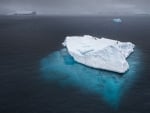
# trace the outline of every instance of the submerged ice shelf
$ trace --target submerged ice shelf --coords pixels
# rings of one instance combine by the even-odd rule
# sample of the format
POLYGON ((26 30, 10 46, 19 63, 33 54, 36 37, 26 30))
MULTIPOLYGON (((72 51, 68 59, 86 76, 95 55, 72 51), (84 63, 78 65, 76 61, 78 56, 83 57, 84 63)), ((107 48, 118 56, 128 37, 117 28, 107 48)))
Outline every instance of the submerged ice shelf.
POLYGON ((90 67, 112 71, 120 73, 124 73, 125 72, 129 69, 129 65, 126 59, 133 51, 133 49, 135 45, 130 42, 122 42, 115 40, 104 38, 99 38, 88 35, 83 35, 85 36, 67 36, 63 44, 67 49, 69 53, 74 59, 76 61, 79 63, 83 64, 90 67))
POLYGON ((141 52, 138 48, 135 48, 134 53, 127 59, 129 63, 131 69, 122 75, 124 76, 120 76, 120 74, 102 70, 90 68, 74 61, 75 60, 71 57, 66 49, 64 49, 51 53, 40 60, 40 69, 42 77, 47 81, 47 79, 50 83, 54 84, 53 83, 59 84, 62 88, 67 88, 74 87, 80 91, 86 94, 89 94, 98 95, 98 99, 101 98, 107 103, 114 108, 118 108, 124 95, 127 90, 128 92, 131 86, 132 88, 132 85, 137 79, 140 74, 142 67, 143 69, 142 63, 141 56, 142 58, 141 52))

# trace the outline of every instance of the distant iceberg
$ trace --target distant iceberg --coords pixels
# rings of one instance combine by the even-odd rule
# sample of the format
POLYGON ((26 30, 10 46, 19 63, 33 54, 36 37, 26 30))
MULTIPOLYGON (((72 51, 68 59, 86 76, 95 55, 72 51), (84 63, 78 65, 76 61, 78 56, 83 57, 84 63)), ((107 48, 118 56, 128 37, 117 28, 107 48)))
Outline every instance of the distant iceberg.
POLYGON ((9 15, 21 16, 19 15, 24 16, 33 16, 38 14, 34 11, 18 11, 12 14, 9 15))
POLYGON ((115 18, 114 17, 113 22, 120 23, 122 22, 122 19, 119 18, 115 18))
POLYGON ((102 69, 116 72, 120 73, 124 73, 129 69, 129 65, 126 59, 134 50, 133 49, 135 45, 130 42, 122 42, 115 40, 104 38, 99 38, 88 35, 83 35, 85 36, 67 36, 63 44, 67 49, 69 53, 74 59, 76 61, 87 66, 99 69, 102 69))

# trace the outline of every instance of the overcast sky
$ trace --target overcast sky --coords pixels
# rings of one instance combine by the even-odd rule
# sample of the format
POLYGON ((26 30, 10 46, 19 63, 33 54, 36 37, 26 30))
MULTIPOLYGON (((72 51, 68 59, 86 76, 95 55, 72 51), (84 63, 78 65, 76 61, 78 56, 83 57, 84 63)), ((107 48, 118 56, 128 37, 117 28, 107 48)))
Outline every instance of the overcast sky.
POLYGON ((38 11, 36 12, 40 14, 44 14, 69 15, 95 15, 100 14, 98 15, 104 14, 108 15, 113 14, 121 14, 125 15, 128 14, 145 13, 149 13, 150 11, 150 0, 0 0, 0 14, 6 14, 24 11, 38 11))

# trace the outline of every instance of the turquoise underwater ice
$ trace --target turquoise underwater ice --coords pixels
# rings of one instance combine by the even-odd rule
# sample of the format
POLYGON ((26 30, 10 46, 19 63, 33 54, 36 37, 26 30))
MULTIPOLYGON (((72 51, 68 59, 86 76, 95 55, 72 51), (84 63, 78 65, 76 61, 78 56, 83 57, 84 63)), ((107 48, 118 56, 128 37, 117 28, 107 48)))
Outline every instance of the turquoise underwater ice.
POLYGON ((50 82, 56 82, 61 86, 65 87, 72 86, 77 88, 82 91, 98 95, 109 105, 115 108, 116 108, 120 105, 121 99, 125 91, 127 91, 131 86, 135 80, 138 76, 140 71, 141 61, 141 55, 140 51, 136 48, 134 52, 129 56, 128 61, 130 68, 125 74, 120 74, 112 72, 90 68, 81 64, 75 62, 71 56, 68 53, 66 49, 62 49, 58 51, 52 53, 45 57, 46 58, 41 59, 40 66, 41 75, 50 82))

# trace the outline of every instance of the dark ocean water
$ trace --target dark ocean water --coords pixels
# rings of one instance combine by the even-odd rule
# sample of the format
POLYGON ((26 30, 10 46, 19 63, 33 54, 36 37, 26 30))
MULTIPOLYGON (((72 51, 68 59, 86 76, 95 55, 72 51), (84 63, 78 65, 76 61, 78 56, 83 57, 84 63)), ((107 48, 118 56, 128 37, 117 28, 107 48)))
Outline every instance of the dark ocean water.
MULTIPOLYGON (((149 74, 150 62, 150 17, 146 16, 126 17, 121 17, 123 21, 122 23, 116 23, 112 22, 113 17, 52 17, 44 16, 30 17, 1 16, 0 19, 0 113, 115 113, 113 112, 122 113, 150 113, 150 78, 149 74), (94 74, 98 72, 78 65, 73 66, 73 69, 77 69, 76 72, 79 72, 86 76, 83 70, 94 75, 89 75, 86 77, 82 76, 82 81, 74 82, 68 81, 72 83, 63 84, 59 82, 66 79, 66 76, 60 76, 64 74, 64 72, 71 76, 77 74, 72 74, 73 72, 70 67, 64 68, 64 64, 59 63, 62 60, 58 53, 61 52, 62 46, 61 44, 67 35, 83 35, 87 34, 99 37, 105 37, 122 41, 130 41, 134 43, 140 54, 133 54, 131 61, 131 64, 133 58, 134 75, 132 79, 133 74, 126 74, 129 76, 121 75, 117 76, 120 82, 124 78, 128 79, 123 83, 130 82, 132 85, 127 84, 128 90, 124 91, 119 103, 115 109, 111 106, 102 97, 95 93, 89 92, 89 89, 96 88, 94 84, 96 79, 94 74), (54 66, 57 66, 49 68, 54 70, 53 71, 45 74, 41 70, 43 66, 41 63, 45 58, 48 59, 47 65, 52 64, 59 64, 54 66), (83 92, 83 87, 74 87, 74 83, 77 86, 81 86, 85 85, 88 86, 88 82, 87 78, 89 79, 89 87, 85 87, 83 92), (55 79, 50 79, 52 75, 55 79), (58 81, 57 76, 60 77, 58 81), (137 63, 138 61, 138 65, 134 65, 137 63), (135 55, 136 59, 134 59, 135 55), (49 77, 47 77, 49 73, 49 77)), ((108 74, 106 78, 104 75, 104 80, 107 80, 108 74)), ((70 59, 66 61, 70 63, 70 59)), ((81 79, 79 75, 77 79, 81 79)), ((109 93, 111 95, 113 91, 109 93)), ((112 75, 116 77, 116 75, 112 75)))

